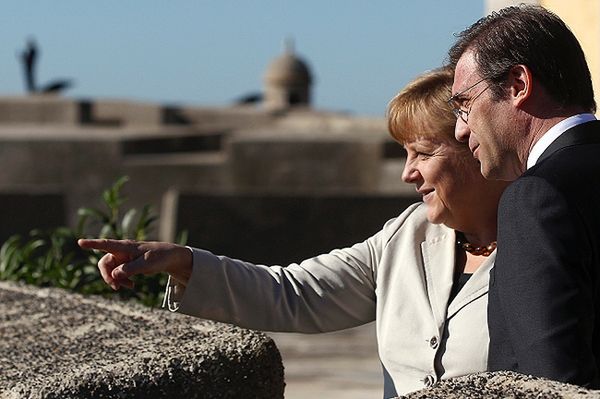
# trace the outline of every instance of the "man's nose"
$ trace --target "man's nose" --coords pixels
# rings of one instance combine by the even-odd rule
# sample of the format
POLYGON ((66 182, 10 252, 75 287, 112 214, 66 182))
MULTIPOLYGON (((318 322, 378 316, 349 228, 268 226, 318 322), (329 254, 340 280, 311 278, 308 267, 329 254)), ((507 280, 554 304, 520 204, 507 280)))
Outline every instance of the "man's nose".
POLYGON ((455 127, 455 138, 460 142, 468 142, 471 131, 467 123, 460 118, 457 118, 457 121, 455 127))

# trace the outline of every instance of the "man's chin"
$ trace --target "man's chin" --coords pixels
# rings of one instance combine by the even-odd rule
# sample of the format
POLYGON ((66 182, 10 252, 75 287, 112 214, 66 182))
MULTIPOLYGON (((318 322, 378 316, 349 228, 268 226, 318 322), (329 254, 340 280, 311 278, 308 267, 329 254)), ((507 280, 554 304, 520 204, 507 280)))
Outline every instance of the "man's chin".
POLYGON ((478 161, 480 165, 480 170, 483 177, 487 179, 496 180, 498 179, 495 172, 496 172, 493 167, 492 169, 489 164, 487 162, 483 162, 479 159, 478 161))
POLYGON ((484 162, 480 162, 480 169, 481 173, 485 179, 490 180, 513 181, 519 176, 513 176, 513 174, 507 173, 502 169, 498 166, 494 167, 484 162))

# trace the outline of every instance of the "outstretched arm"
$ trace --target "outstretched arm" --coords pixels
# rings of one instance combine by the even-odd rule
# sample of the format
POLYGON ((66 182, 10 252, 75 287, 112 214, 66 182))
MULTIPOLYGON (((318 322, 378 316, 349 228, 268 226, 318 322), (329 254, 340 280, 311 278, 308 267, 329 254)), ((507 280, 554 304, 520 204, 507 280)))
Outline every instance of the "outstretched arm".
POLYGON ((99 239, 77 241, 82 248, 99 250, 107 252, 98 263, 99 270, 106 283, 116 290, 121 287, 134 288, 130 277, 139 274, 151 274, 166 272, 171 276, 170 288, 175 288, 179 297, 185 296, 180 311, 190 315, 230 323, 249 328, 278 331, 315 332, 330 331, 359 325, 373 320, 375 315, 374 284, 371 268, 365 262, 375 255, 367 242, 358 244, 354 247, 313 258, 287 267, 257 265, 220 256, 198 249, 193 252, 188 248, 163 242, 145 242, 99 239))
MULTIPOLYGON (((374 320, 376 312, 376 282, 378 266, 388 250, 393 251, 403 246, 387 247, 391 238, 403 234, 405 222, 420 205, 416 204, 408 208, 399 218, 388 221, 382 230, 366 240, 347 248, 335 250, 285 267, 260 265, 213 254, 200 249, 191 251, 187 248, 168 243, 101 240, 80 240, 81 247, 103 250, 108 253, 99 263, 99 268, 105 281, 117 290, 121 286, 132 287, 129 277, 135 274, 150 274, 164 271, 181 284, 169 284, 167 300, 173 299, 171 309, 177 309, 184 314, 230 323, 249 328, 276 331, 290 331, 311 333, 330 331, 357 326, 374 320)), ((410 240, 414 235, 413 225, 408 223, 406 240, 410 240)))

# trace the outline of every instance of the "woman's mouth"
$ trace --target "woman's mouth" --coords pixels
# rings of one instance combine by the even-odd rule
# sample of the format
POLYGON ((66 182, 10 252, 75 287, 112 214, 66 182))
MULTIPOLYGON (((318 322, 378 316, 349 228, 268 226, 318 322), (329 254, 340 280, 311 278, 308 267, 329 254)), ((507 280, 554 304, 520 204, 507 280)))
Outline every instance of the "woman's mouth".
POLYGON ((422 198, 424 203, 431 199, 435 190, 433 190, 426 193, 424 193, 422 198))

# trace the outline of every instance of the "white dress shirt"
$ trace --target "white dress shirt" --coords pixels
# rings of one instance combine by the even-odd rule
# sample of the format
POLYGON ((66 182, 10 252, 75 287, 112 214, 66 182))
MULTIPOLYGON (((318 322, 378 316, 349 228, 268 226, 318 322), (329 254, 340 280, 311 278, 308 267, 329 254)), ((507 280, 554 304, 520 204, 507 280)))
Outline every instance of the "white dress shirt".
POLYGON ((597 119, 592 113, 582 113, 584 114, 579 114, 566 118, 549 129, 539 140, 533 147, 528 157, 527 164, 527 169, 528 169, 535 165, 542 154, 555 140, 567 130, 580 124, 588 122, 597 119))

